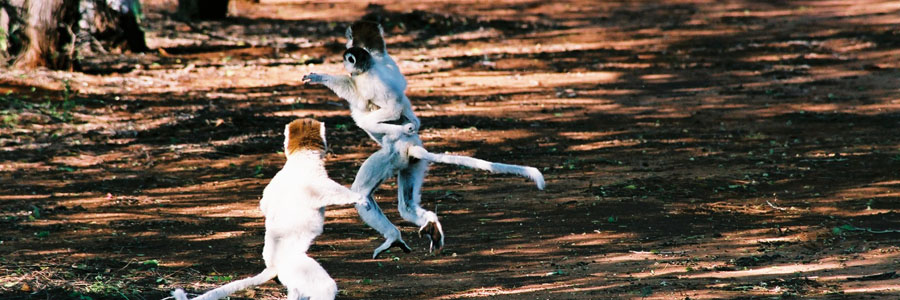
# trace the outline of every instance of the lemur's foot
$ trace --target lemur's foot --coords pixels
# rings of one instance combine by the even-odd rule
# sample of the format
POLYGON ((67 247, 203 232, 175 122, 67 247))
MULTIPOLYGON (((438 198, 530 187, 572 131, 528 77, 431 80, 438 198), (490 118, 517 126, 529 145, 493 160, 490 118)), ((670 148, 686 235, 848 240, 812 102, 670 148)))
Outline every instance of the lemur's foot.
POLYGON ((324 76, 315 73, 312 73, 305 75, 302 77, 302 81, 307 83, 310 84, 316 84, 323 83, 324 81, 324 76))
POLYGON ((420 228, 419 231, 420 237, 423 233, 429 237, 431 241, 429 251, 430 252, 440 253, 444 245, 444 235, 441 224, 436 220, 430 221, 420 228))
POLYGON ((379 254, 388 249, 394 247, 398 247, 406 253, 409 253, 413 250, 401 239, 397 239, 393 240, 388 238, 384 243, 374 250, 372 258, 375 259, 379 254))

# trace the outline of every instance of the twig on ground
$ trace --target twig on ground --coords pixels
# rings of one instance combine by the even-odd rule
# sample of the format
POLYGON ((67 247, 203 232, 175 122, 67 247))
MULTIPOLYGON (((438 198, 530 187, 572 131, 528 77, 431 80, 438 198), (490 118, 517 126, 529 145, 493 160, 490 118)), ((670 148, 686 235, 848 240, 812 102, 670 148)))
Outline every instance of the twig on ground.
POLYGON ((766 203, 771 207, 778 210, 785 211, 788 209, 786 208, 780 207, 775 205, 771 202, 768 200, 766 200, 766 203))

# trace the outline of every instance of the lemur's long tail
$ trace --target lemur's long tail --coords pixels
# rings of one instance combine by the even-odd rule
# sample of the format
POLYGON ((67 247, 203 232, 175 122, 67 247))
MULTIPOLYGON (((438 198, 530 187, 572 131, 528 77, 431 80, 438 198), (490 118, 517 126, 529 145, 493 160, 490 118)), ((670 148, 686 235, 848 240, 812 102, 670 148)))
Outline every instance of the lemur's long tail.
MULTIPOLYGON (((193 300, 214 300, 223 298, 233 293, 253 286, 260 285, 274 278, 277 274, 273 268, 267 268, 258 274, 252 277, 231 282, 223 286, 207 292, 200 296, 192 299, 193 300)), ((186 293, 181 289, 177 289, 171 293, 176 300, 188 300, 186 293)))
POLYGON ((533 167, 496 163, 466 156, 443 154, 437 154, 429 152, 423 147, 419 146, 413 146, 408 149, 408 154, 413 157, 439 163, 459 165, 465 166, 477 169, 489 171, 493 173, 500 173, 513 174, 528 178, 534 181, 539 189, 543 190, 545 186, 545 182, 543 176, 539 170, 533 167))

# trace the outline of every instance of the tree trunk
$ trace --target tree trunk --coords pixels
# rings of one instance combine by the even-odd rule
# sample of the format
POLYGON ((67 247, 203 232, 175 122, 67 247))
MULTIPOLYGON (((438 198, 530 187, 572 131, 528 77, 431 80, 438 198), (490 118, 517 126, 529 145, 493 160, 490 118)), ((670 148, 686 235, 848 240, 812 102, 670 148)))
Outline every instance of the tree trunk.
POLYGON ((139 52, 148 50, 143 31, 139 25, 141 14, 139 0, 0 0, 0 65, 5 66, 13 59, 12 66, 19 69, 32 69, 40 67, 55 69, 71 70, 78 67, 78 59, 82 56, 97 52, 139 52))
POLYGON ((15 61, 14 67, 20 69, 33 69, 39 67, 47 67, 53 69, 64 69, 71 70, 73 66, 75 33, 78 17, 78 0, 26 0, 24 4, 24 35, 26 39, 22 52, 15 61))
POLYGON ((80 31, 78 37, 80 55, 84 55, 96 52, 105 53, 109 51, 114 52, 143 52, 148 50, 145 39, 145 32, 139 27, 141 12, 139 0, 81 0, 81 19, 79 23, 80 31))
POLYGON ((229 0, 179 0, 177 14, 180 19, 187 21, 196 19, 205 20, 213 20, 225 18, 228 14, 229 0))
POLYGON ((8 57, 9 45, 9 39, 10 37, 8 32, 10 21, 10 17, 5 7, 0 7, 0 61, 4 62, 3 65, 7 65, 5 63, 8 57))

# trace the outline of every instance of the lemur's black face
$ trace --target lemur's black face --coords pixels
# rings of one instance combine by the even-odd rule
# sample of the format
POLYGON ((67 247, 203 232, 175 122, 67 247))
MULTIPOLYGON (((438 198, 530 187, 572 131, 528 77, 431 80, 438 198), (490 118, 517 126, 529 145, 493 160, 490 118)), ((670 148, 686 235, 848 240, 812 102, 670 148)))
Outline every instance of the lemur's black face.
POLYGON ((345 51, 343 55, 344 59, 344 65, 346 70, 352 74, 358 74, 363 73, 367 71, 371 68, 373 62, 371 54, 367 51, 359 47, 351 47, 345 51))

